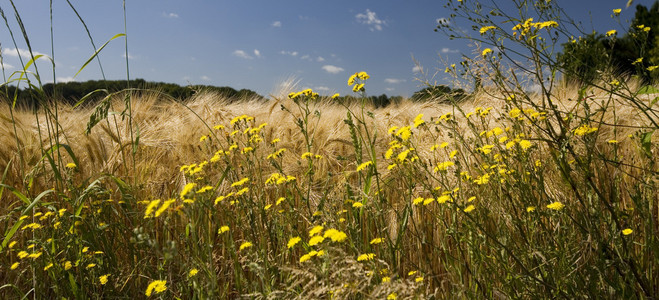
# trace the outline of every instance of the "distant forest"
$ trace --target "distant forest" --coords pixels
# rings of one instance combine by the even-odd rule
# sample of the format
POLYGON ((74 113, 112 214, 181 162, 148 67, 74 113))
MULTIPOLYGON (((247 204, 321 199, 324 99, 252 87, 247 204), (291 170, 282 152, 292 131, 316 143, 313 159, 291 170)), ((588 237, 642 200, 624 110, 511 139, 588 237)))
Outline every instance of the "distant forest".
MULTIPOLYGON (((95 105, 108 94, 118 92, 127 89, 127 80, 92 80, 83 82, 50 83, 44 85, 42 90, 25 88, 18 89, 14 86, 6 85, 0 89, 0 101, 12 101, 16 96, 16 106, 21 108, 34 109, 39 107, 44 101, 39 99, 53 100, 71 105, 75 105, 84 97, 93 92, 98 91, 86 99, 82 105, 86 106, 95 105)), ((220 87, 208 85, 201 85, 181 86, 177 84, 158 82, 150 82, 143 79, 135 79, 130 81, 129 87, 139 90, 155 90, 171 97, 176 100, 181 101, 189 98, 197 92, 207 92, 218 93, 231 101, 252 100, 259 100, 266 101, 267 98, 249 89, 243 89, 237 90, 230 87, 220 87)), ((441 85, 425 88, 416 92, 410 99, 418 101, 427 101, 433 99, 441 101, 462 100, 466 95, 462 89, 452 89, 446 86, 441 85)), ((384 94, 377 96, 369 96, 367 100, 377 107, 384 107, 403 100, 403 96, 388 96, 384 94)), ((357 97, 347 95, 339 98, 348 101, 358 101, 357 97)))

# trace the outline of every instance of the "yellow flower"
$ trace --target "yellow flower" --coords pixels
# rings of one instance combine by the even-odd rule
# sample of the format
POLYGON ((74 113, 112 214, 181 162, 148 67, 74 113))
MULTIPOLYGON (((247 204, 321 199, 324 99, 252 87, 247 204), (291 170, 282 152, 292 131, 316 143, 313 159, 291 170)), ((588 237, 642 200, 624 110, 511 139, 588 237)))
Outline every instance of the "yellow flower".
POLYGON ((354 85, 352 90, 354 91, 352 92, 359 92, 364 90, 364 85, 365 84, 362 83, 354 85))
POLYGON ((358 73, 357 72, 357 77, 362 80, 366 80, 370 78, 370 77, 366 72, 362 71, 358 73))
POLYGON ((180 198, 183 200, 184 200, 186 195, 196 186, 196 183, 187 183, 184 187, 180 194, 180 198))
POLYGON ((617 31, 615 30, 610 30, 606 32, 606 36, 613 36, 617 34, 617 31))
POLYGON ((642 63, 643 59, 643 57, 641 57, 637 59, 632 63, 634 65, 640 63, 642 63))
POLYGON ((372 161, 368 161, 363 163, 358 166, 356 171, 358 172, 363 170, 367 167, 372 165, 373 163, 372 161))
MULTIPOLYGON (((396 300, 397 298, 397 294, 394 292, 393 292, 387 296, 387 300, 396 300)), ((458 1, 461 2, 461 0, 458 1)))
POLYGON ((188 274, 188 278, 190 278, 196 276, 198 272, 198 269, 194 268, 190 270, 188 274))
MULTIPOLYGON (((144 218, 150 218, 154 211, 156 207, 157 207, 161 200, 157 199, 159 200, 154 200, 150 201, 146 208, 144 215, 144 218)), ((84 253, 84 250, 83 251, 84 253)))
POLYGON ((316 245, 323 242, 325 238, 321 236, 313 236, 309 241, 309 245, 312 246, 316 245))
POLYGON ((221 234, 230 230, 229 226, 223 225, 225 226, 221 226, 218 231, 218 234, 221 234))
POLYGON ((49 263, 49 264, 45 266, 43 270, 46 271, 52 267, 53 267, 53 263, 49 263))
POLYGON ((387 276, 382 278, 382 283, 390 282, 391 278, 387 276))
POLYGON ((658 68, 659 68, 659 66, 655 65, 651 66, 650 66, 646 69, 651 72, 658 68))
POLYGON ((147 296, 151 296, 152 292, 158 293, 162 293, 163 292, 167 289, 166 282, 165 280, 155 280, 150 283, 147 288, 145 294, 147 296))
POLYGON ((347 237, 347 236, 344 232, 334 229, 329 229, 327 230, 326 230, 323 236, 326 238, 330 238, 332 241, 336 242, 340 242, 344 241, 347 237))
POLYGON ((339 97, 341 95, 339 93, 335 93, 335 94, 331 96, 331 99, 335 99, 339 97))
POLYGON ((420 114, 416 116, 414 120, 414 128, 416 128, 421 125, 425 123, 425 121, 421 118, 423 118, 423 114, 420 114))
POLYGON ((493 51, 489 48, 487 48, 482 51, 482 55, 483 57, 488 56, 486 55, 490 53, 493 51))
POLYGON ((474 205, 470 205, 464 209, 464 212, 468 213, 474 210, 475 208, 475 206, 474 205))
POLYGON ((310 237, 315 235, 321 232, 324 228, 324 227, 319 225, 314 227, 309 231, 309 235, 310 237))
POLYGON ((19 262, 15 262, 15 263, 11 265, 10 269, 13 270, 17 269, 20 264, 19 262))
POLYGON ((532 206, 528 207, 526 209, 527 212, 531 212, 535 211, 536 207, 532 206))
POLYGON ((68 163, 66 166, 66 168, 71 169, 73 169, 77 167, 78 166, 74 163, 68 163))
POLYGON ((611 140, 607 141, 607 143, 612 144, 617 144, 620 142, 614 139, 611 140))
POLYGON ((556 201, 546 206, 548 208, 554 210, 561 210, 564 206, 565 205, 560 202, 556 201))
POLYGON ((21 251, 16 255, 20 258, 18 259, 22 259, 28 256, 29 254, 25 251, 21 251))
POLYGON ((357 78, 357 73, 356 73, 352 75, 351 75, 348 80, 347 85, 349 85, 349 86, 354 84, 355 82, 356 76, 357 78))
POLYGON ((243 242, 239 247, 239 251, 243 251, 242 250, 250 247, 254 245, 250 242, 243 242))
POLYGON ((162 213, 168 209, 172 203, 173 203, 177 200, 171 199, 166 201, 165 201, 161 207, 156 211, 154 215, 155 217, 159 217, 162 213))
POLYGON ((363 254, 358 256, 357 261, 366 261, 374 259, 375 256, 377 256, 373 253, 369 253, 367 254, 363 254))
POLYGON ((589 134, 598 130, 599 129, 595 127, 591 127, 585 124, 584 124, 580 126, 573 131, 575 135, 580 136, 585 136, 583 135, 589 134))
POLYGON ((479 29, 481 35, 485 34, 487 31, 497 28, 494 26, 485 26, 481 28, 480 27, 480 31, 479 29))
POLYGON ((615 16, 616 16, 620 15, 621 11, 621 9, 619 8, 617 9, 613 9, 613 12, 615 16))
POLYGON ((628 235, 634 232, 633 231, 633 230, 629 228, 622 230, 622 234, 624 235, 628 235))
POLYGON ((287 248, 289 248, 289 249, 293 247, 299 242, 301 241, 301 238, 298 236, 297 236, 290 239, 289 240, 287 244, 287 248))
POLYGON ((382 242, 382 238, 375 238, 376 239, 372 239, 370 242, 371 245, 378 244, 382 242))
POLYGON ((66 261, 64 264, 64 270, 68 270, 72 268, 72 265, 71 261, 66 261))
POLYGON ((533 145, 533 143, 527 140, 521 140, 519 143, 519 144, 523 150, 527 150, 529 148, 533 145))
POLYGON ((313 256, 309 253, 307 254, 306 254, 301 257, 300 256, 299 262, 302 263, 310 259, 313 256))
POLYGON ((8 246, 10 249, 14 247, 16 245, 17 241, 13 241, 11 242, 10 242, 8 246))
POLYGON ((86 269, 90 269, 95 267, 96 265, 95 263, 91 263, 87 265, 86 268, 86 269))
POLYGON ((353 208, 359 208, 363 207, 363 203, 359 202, 354 202, 352 205, 353 208))
POLYGON ((101 285, 105 285, 108 281, 108 276, 111 274, 107 274, 103 275, 99 277, 99 282, 100 280, 101 285))
POLYGON ((243 185, 249 181, 249 178, 245 177, 247 178, 244 178, 236 182, 232 183, 232 187, 242 186, 243 185))

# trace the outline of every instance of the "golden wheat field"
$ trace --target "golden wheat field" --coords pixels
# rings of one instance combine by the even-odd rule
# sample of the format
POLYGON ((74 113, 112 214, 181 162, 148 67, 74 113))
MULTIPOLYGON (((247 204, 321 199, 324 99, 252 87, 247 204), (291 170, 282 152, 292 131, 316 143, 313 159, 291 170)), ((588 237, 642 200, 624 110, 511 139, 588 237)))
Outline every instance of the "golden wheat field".
MULTIPOLYGON (((361 70, 346 77, 351 95, 318 95, 330 87, 300 88, 295 80, 286 81, 265 98, 247 89, 160 83, 155 90, 131 83, 130 61, 144 68, 147 52, 129 55, 127 8, 123 0, 123 30, 98 47, 81 14, 67 1, 86 33, 94 52, 73 77, 56 77, 76 70, 58 55, 57 66, 67 72, 55 72, 55 21, 53 6, 40 12, 50 30, 51 56, 32 50, 28 30, 14 1, 10 1, 15 21, 0 10, 13 44, 11 51, 0 50, 0 65, 5 79, 0 91, 0 299, 601 299, 659 299, 659 103, 657 40, 659 1, 649 10, 640 4, 633 20, 626 8, 605 9, 613 21, 630 26, 628 33, 609 28, 599 34, 588 32, 553 1, 511 1, 506 12, 495 2, 457 0, 443 6, 450 18, 435 18, 434 29, 452 39, 470 42, 471 55, 446 47, 440 53, 461 57, 433 71, 416 62, 412 71, 425 88, 409 98, 368 95, 384 83, 395 87, 409 85, 402 75, 376 79, 378 71, 361 70), (126 81, 106 81, 99 54, 118 55, 110 44, 123 40, 126 81), (70 81, 97 62, 104 81, 78 84, 70 81), (42 76, 47 62, 52 69, 52 85, 42 76)), ((247 50, 242 46, 224 54, 248 70, 279 54, 272 62, 328 63, 316 69, 336 77, 346 70, 333 64, 342 60, 288 51, 247 50)), ((345 22, 376 35, 391 25, 368 8, 345 22)), ((149 13, 163 24, 181 24, 177 12, 149 13)), ((259 32, 273 38, 286 22, 274 21, 259 32)), ((176 56, 196 69, 192 51, 176 56)), ((178 31, 185 26, 163 25, 157 33, 178 31)), ((305 28, 315 21, 298 15, 305 28)), ((244 75, 231 73, 231 80, 244 81, 244 75)), ((353 30, 350 37, 369 40, 353 30)), ((200 73, 196 77, 209 82, 211 77, 200 73)), ((72 46, 63 53, 80 53, 72 46)))
MULTIPOLYGON (((48 114, 2 108, 0 163, 3 173, 2 215, 6 233, 3 243, 3 294, 11 298, 30 285, 41 295, 64 295, 68 298, 141 296, 220 298, 456 298, 529 297, 554 293, 568 297, 557 286, 588 287, 604 294, 600 283, 587 276, 592 270, 612 280, 628 280, 615 269, 599 265, 603 256, 618 255, 622 261, 637 260, 636 264, 653 264, 657 255, 633 240, 652 239, 657 227, 656 161, 657 143, 639 134, 657 122, 656 110, 640 110, 627 100, 630 95, 619 96, 604 90, 590 89, 588 99, 579 99, 576 89, 564 85, 552 95, 554 109, 541 112, 543 98, 535 94, 512 95, 485 88, 458 105, 405 101, 377 110, 368 103, 343 103, 317 96, 311 91, 277 91, 269 101, 227 102, 220 94, 200 93, 180 104, 151 91, 131 93, 131 118, 110 114, 86 135, 85 128, 95 108, 50 107, 57 112, 58 123, 51 123, 48 114), (608 244, 588 244, 594 233, 607 240, 608 244)), ((656 286, 657 275, 634 269, 647 285, 656 286)), ((111 101, 110 111, 122 110, 124 94, 111 101)), ((655 95, 634 95, 638 101, 650 102, 655 95)))

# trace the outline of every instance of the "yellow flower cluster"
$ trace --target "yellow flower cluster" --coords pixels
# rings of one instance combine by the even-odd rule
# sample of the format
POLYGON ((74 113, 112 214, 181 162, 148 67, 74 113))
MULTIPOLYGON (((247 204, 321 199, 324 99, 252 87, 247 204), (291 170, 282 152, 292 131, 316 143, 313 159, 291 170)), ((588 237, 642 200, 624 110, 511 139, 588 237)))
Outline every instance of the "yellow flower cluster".
POLYGON ((350 76, 347 83, 349 86, 353 86, 352 88, 353 92, 357 92, 364 91, 364 85, 363 81, 364 81, 370 78, 370 76, 365 72, 361 71, 354 74, 350 76), (358 82, 358 80, 360 80, 363 82, 358 82))
POLYGON ((289 94, 288 97, 293 100, 296 100, 301 98, 304 97, 304 98, 314 100, 318 98, 318 94, 312 91, 314 90, 310 89, 306 89, 299 92, 294 92, 289 94))

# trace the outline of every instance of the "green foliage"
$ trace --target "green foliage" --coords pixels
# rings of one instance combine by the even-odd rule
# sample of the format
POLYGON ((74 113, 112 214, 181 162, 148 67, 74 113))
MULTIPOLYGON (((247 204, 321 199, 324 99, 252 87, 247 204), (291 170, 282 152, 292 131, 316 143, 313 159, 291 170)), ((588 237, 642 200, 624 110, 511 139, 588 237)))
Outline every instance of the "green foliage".
POLYGON ((463 89, 451 89, 450 87, 443 85, 439 85, 435 86, 430 86, 416 92, 415 92, 411 98, 411 100, 418 101, 427 101, 434 100, 438 101, 442 103, 448 103, 448 104, 461 102, 466 99, 467 95, 463 89))
MULTIPOLYGON (((224 96, 228 99, 237 101, 247 99, 260 99, 265 100, 265 98, 248 89, 237 90, 230 87, 222 87, 203 85, 188 86, 184 87, 173 83, 151 82, 139 78, 130 81, 129 86, 142 90, 156 90, 161 92, 181 101, 190 98, 193 94, 203 91, 217 93, 224 96)), ((91 80, 83 82, 78 82, 74 81, 54 84, 50 83, 43 85, 43 91, 51 98, 58 101, 72 105, 78 103, 83 97, 92 92, 98 90, 105 90, 109 93, 115 93, 124 90, 127 85, 127 80, 91 80)), ((18 93, 17 106, 28 108, 36 108, 40 105, 31 94, 31 91, 27 89, 20 89, 17 91, 15 86, 6 86, 7 90, 0 92, 0 98, 9 99, 13 98, 14 93, 18 93)), ((105 95, 100 94, 84 102, 83 105, 96 105, 105 95)))
POLYGON ((650 9, 640 4, 636 6, 636 12, 627 33, 622 38, 609 37, 595 32, 563 44, 563 51, 557 56, 558 62, 563 69, 566 79, 589 83, 600 77, 603 72, 630 75, 634 75, 640 78, 647 84, 659 79, 659 70, 650 71, 647 67, 659 65, 659 1, 656 1, 650 9), (642 61, 637 61, 640 57, 642 61))

